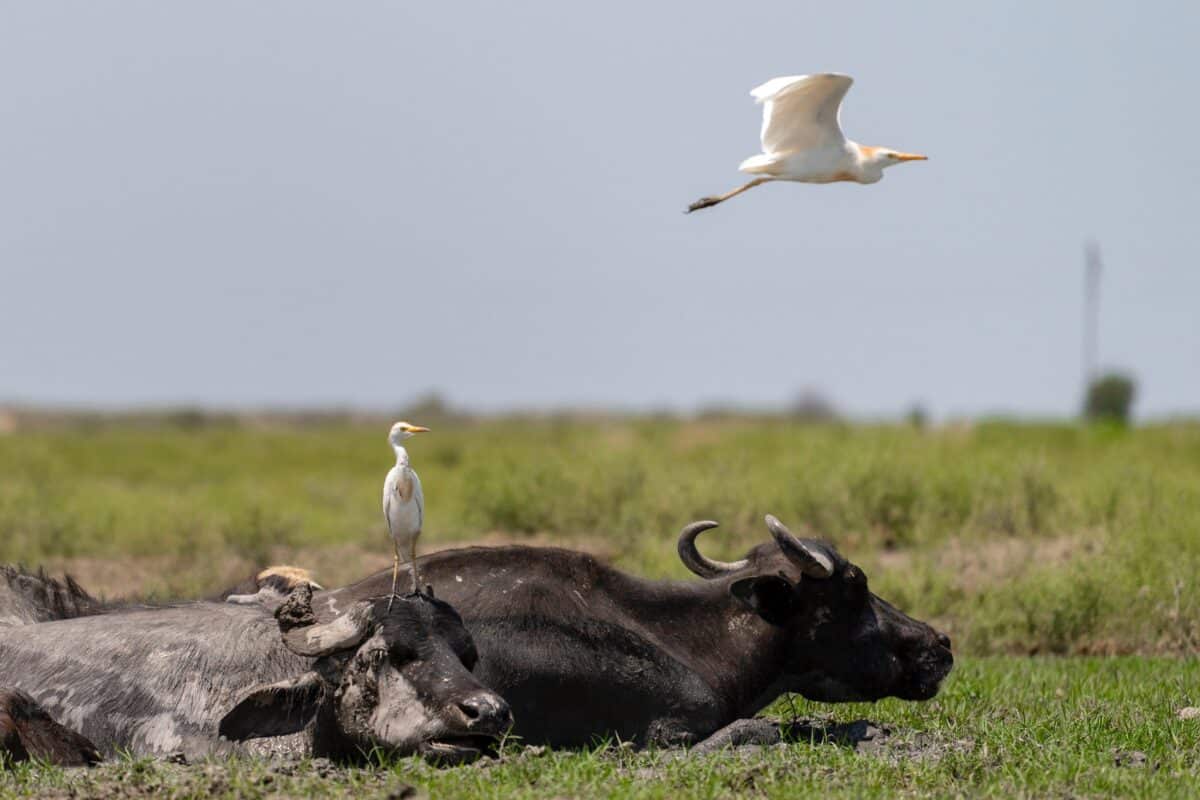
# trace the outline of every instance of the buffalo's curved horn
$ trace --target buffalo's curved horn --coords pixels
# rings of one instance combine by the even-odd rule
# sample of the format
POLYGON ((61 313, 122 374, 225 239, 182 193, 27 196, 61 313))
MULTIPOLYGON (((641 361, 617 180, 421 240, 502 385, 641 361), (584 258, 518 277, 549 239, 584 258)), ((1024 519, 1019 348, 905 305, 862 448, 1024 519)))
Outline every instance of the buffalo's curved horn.
POLYGON ((764 519, 773 538, 787 558, 800 566, 803 574, 809 577, 821 579, 830 577, 834 570, 834 563, 830 556, 821 549, 804 543, 792 534, 782 522, 769 513, 764 519))
POLYGON ((321 657, 358 645, 371 633, 375 624, 373 617, 373 604, 365 601, 354 604, 351 608, 328 623, 303 625, 289 629, 284 628, 281 617, 281 630, 285 646, 297 654, 312 657, 321 657))
POLYGON ((718 527, 719 523, 708 520, 692 522, 683 528, 678 539, 677 550, 682 563, 691 571, 698 576, 709 579, 748 567, 749 561, 745 559, 733 562, 724 562, 711 559, 700 554, 695 543, 696 537, 704 531, 718 527))

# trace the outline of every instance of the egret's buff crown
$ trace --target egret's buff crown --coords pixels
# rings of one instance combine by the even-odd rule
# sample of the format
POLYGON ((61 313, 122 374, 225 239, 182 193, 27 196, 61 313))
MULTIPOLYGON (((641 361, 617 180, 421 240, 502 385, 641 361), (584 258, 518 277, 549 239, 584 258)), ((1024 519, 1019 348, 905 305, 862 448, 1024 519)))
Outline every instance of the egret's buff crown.
POLYGON ((846 138, 840 126, 840 105, 854 80, 848 76, 832 73, 774 78, 750 91, 755 101, 763 105, 763 119, 760 137, 763 152, 744 160, 739 166, 740 171, 760 177, 723 195, 702 198, 689 206, 688 212, 712 206, 764 183, 777 180, 812 183, 853 182, 867 184, 881 180, 885 168, 907 161, 926 160, 925 156, 882 147, 861 145, 846 138))
POLYGON ((389 442, 393 447, 397 447, 401 441, 409 438, 418 433, 429 432, 429 428, 413 425, 405 421, 399 421, 392 425, 389 434, 389 442))

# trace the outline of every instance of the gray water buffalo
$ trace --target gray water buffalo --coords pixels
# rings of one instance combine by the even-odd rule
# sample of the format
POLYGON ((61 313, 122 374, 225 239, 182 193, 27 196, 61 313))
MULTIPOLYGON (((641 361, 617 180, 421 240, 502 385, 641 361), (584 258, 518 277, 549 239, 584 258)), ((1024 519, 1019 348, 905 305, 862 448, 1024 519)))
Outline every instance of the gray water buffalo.
POLYGON ((50 578, 44 571, 28 572, 16 566, 0 565, 0 627, 22 625, 81 616, 98 612, 103 606, 68 575, 61 581, 50 578))
MULTIPOLYGON (((97 614, 133 602, 126 600, 106 603, 92 596, 69 574, 60 580, 50 577, 42 568, 33 573, 14 565, 0 565, 0 627, 30 624, 97 614)), ((274 565, 261 570, 221 592, 205 599, 246 604, 258 604, 272 609, 278 606, 291 591, 304 584, 315 590, 323 589, 307 570, 287 565, 274 565)))
POLYGON ((83 736, 60 725, 28 694, 18 690, 0 689, 0 755, 13 763, 33 759, 63 766, 87 766, 97 763, 101 757, 95 746, 83 736))
MULTIPOLYGON (((866 575, 824 542, 794 537, 776 518, 766 518, 773 541, 755 547, 741 560, 726 564, 706 558, 695 548, 696 535, 717 525, 705 521, 686 526, 678 541, 679 556, 702 581, 650 581, 621 572, 584 553, 554 548, 514 546, 443 551, 421 559, 420 575, 460 612, 479 649, 478 677, 508 700, 516 717, 514 733, 529 742, 578 747, 609 736, 646 745, 690 745, 754 715, 786 691, 829 702, 873 700, 890 696, 914 700, 933 698, 953 663, 948 636, 909 617, 870 592, 866 575)), ((313 606, 319 618, 333 618, 361 599, 388 590, 391 572, 380 572, 352 586, 317 594, 313 606)))
POLYGON ((397 598, 389 611, 387 598, 363 597, 322 623, 312 613, 310 585, 302 583, 276 611, 277 620, 258 606, 206 602, 107 610, 94 615, 0 629, 0 673, 6 686, 25 692, 58 721, 91 740, 104 755, 125 749, 142 755, 181 752, 194 756, 240 749, 261 753, 303 753, 338 758, 356 758, 376 748, 399 754, 418 752, 435 760, 467 760, 512 724, 508 706, 497 694, 483 687, 470 671, 477 659, 474 643, 454 610, 446 603, 421 594, 397 598))

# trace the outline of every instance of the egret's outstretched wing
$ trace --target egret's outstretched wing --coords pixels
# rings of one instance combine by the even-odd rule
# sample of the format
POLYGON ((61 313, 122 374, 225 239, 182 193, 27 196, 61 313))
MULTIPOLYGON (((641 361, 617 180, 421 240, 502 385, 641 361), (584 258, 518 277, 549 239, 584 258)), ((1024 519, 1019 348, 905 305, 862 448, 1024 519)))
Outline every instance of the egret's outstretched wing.
POLYGON ((849 76, 833 73, 775 78, 750 91, 756 101, 765 105, 761 135, 763 152, 770 154, 784 153, 839 144, 845 140, 839 124, 839 107, 854 80, 849 76))

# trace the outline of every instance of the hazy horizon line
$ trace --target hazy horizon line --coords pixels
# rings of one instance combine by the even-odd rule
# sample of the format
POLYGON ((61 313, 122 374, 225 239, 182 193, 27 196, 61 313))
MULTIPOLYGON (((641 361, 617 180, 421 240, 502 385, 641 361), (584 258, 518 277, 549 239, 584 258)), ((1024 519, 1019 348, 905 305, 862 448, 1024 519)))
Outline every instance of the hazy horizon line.
MULTIPOLYGON (((1066 424, 1080 421, 1082 416, 1010 410, 999 408, 975 412, 934 414, 924 404, 917 403, 889 411, 867 413, 842 410, 834 402, 823 408, 797 404, 761 404, 713 401, 688 407, 647 404, 570 404, 518 405, 500 408, 474 408, 456 403, 421 409, 421 403, 401 403, 388 407, 349 403, 291 404, 214 404, 183 402, 155 402, 116 404, 72 402, 33 402, 0 400, 0 415, 16 416, 146 418, 195 415, 201 418, 263 419, 297 417, 341 417, 363 421, 418 416, 422 409, 428 417, 468 420, 484 420, 520 417, 545 418, 563 417, 594 418, 672 418, 686 420, 725 416, 763 417, 862 424, 905 422, 921 415, 923 422, 944 424, 962 422, 1010 421, 1029 424, 1066 424)), ((1200 409, 1182 409, 1145 415, 1132 414, 1136 424, 1200 423, 1200 409)))

